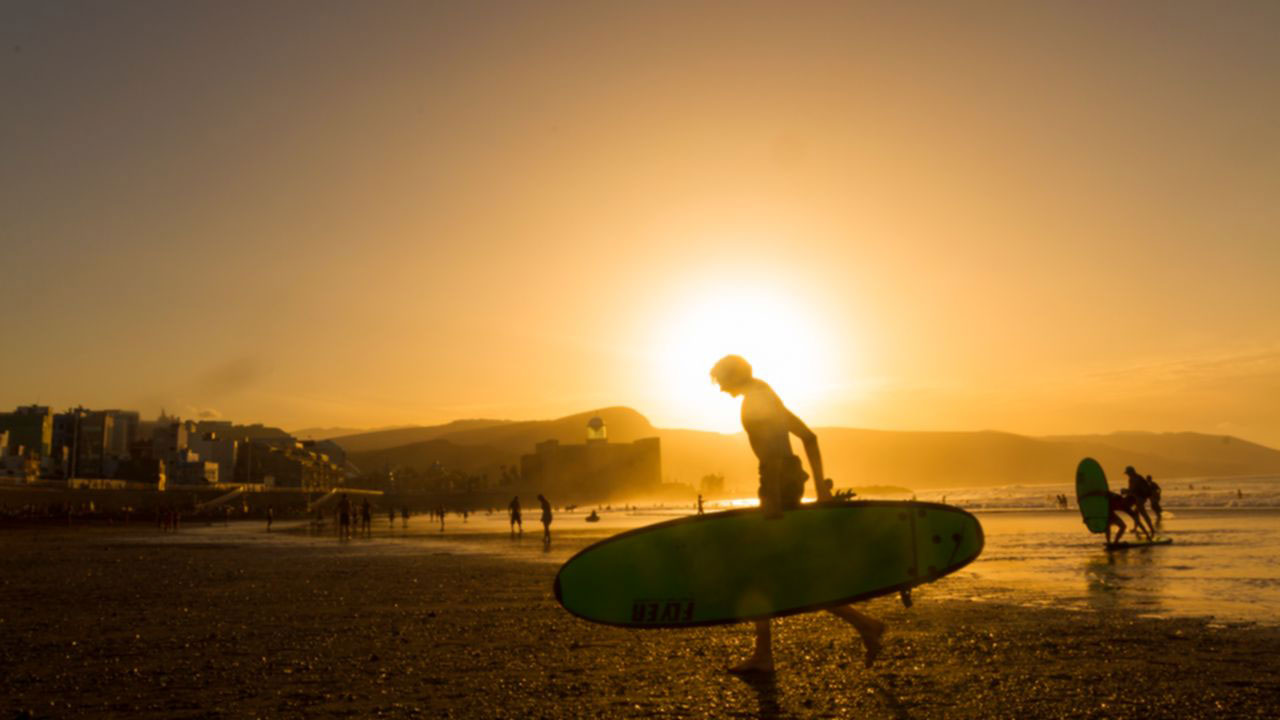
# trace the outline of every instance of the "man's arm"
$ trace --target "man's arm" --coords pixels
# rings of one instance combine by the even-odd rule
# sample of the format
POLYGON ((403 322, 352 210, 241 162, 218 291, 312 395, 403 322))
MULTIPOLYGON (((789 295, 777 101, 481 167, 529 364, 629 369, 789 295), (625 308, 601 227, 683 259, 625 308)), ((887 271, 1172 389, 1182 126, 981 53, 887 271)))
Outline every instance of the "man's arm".
POLYGON ((826 501, 832 499, 826 484, 818 441, 816 435, 791 411, 787 410, 788 426, 789 431, 797 436, 802 441, 815 483, 816 496, 819 501, 826 501))

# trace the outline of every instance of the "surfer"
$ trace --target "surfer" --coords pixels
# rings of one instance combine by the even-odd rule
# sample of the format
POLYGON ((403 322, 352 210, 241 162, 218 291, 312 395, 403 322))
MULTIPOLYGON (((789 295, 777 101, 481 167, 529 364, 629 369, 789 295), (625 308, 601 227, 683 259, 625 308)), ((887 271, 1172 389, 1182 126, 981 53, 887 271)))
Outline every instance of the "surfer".
POLYGON ((549 544, 551 539, 549 531, 549 527, 552 521, 552 509, 548 500, 541 494, 537 495, 541 508, 541 519, 544 529, 543 544, 549 544))
MULTIPOLYGON (((1125 471, 1128 478, 1128 493, 1135 501, 1134 506, 1138 515, 1145 523, 1145 531, 1150 538, 1154 533, 1154 525, 1146 509, 1146 503, 1156 494, 1145 477, 1137 473, 1133 466, 1126 466, 1125 471)), ((1154 508, 1158 501, 1152 504, 1154 508)))
POLYGON ((1155 512, 1156 516, 1156 522, 1162 522, 1162 508, 1160 502, 1162 495, 1162 488, 1153 480, 1151 475, 1147 475, 1145 478, 1147 484, 1151 491, 1150 500, 1152 508, 1155 512))
MULTIPOLYGON (((1137 501, 1133 495, 1125 490, 1122 495, 1111 491, 1106 491, 1109 507, 1108 524, 1106 530, 1108 544, 1119 543, 1126 530, 1126 525, 1119 516, 1118 512, 1124 512, 1129 515, 1134 525, 1135 535, 1139 530, 1146 532, 1139 518, 1137 511, 1137 501), (1111 530, 1114 525, 1119 529, 1113 541, 1111 537, 1111 530)), ((1152 534, 1147 533, 1149 540, 1152 534)))
POLYGON ((511 534, 514 538, 517 534, 517 527, 521 537, 523 532, 522 523, 522 518, 521 505, 517 495, 509 502, 509 518, 511 529, 511 534))
MULTIPOLYGON (((807 477, 800 460, 792 451, 790 435, 794 434, 801 440, 814 478, 818 501, 831 501, 830 486, 823 482, 823 468, 817 437, 799 418, 786 408, 772 388, 760 379, 754 378, 750 364, 738 355, 726 355, 711 370, 711 377, 723 391, 734 397, 742 396, 741 420, 751 447, 759 462, 759 495, 761 508, 766 518, 781 518, 783 511, 799 508, 807 477)), ((882 638, 886 628, 884 623, 844 605, 827 610, 855 627, 865 647, 864 664, 871 667, 882 648, 882 638)), ((772 673, 774 668, 770 619, 755 620, 755 647, 751 657, 728 670, 735 673, 772 673)))

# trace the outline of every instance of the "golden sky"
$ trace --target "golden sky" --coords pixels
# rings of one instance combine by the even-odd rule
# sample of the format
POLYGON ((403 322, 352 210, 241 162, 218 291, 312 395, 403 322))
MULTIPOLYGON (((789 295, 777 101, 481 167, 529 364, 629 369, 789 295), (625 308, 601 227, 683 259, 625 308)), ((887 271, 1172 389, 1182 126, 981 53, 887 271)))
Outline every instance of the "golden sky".
POLYGON ((1221 431, 1280 447, 1280 236, 1280 3, 1260 3, 300 2, 32 2, 0 4, 0 305, 6 320, 0 362, 0 408, 30 402, 214 415, 292 427, 431 423, 463 417, 542 418, 625 403, 663 427, 735 428, 737 405, 712 387, 706 371, 722 353, 743 353, 809 424, 1050 434, 1128 429, 1221 431))

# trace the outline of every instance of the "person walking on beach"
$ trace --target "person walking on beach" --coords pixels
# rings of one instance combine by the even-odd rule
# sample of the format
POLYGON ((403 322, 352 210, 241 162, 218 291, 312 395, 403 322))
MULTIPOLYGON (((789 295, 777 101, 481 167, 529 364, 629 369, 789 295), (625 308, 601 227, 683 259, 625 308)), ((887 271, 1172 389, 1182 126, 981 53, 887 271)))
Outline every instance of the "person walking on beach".
POLYGON ((274 507, 269 505, 266 511, 266 526, 267 532, 270 532, 274 518, 274 507))
POLYGON ((393 506, 388 508, 389 530, 394 528, 394 523, 396 515, 396 511, 393 506))
POLYGON ((372 523, 371 514, 371 507, 367 498, 362 500, 360 511, 361 523, 360 531, 366 536, 370 536, 372 523))
MULTIPOLYGON (((800 460, 791 450, 790 435, 794 434, 801 440, 814 478, 818 501, 832 500, 828 484, 824 483, 823 467, 817 437, 800 419, 787 409, 770 386, 754 376, 750 364, 738 355, 726 355, 711 370, 711 376, 721 390, 734 397, 742 396, 741 420, 751 447, 759 462, 759 489, 760 507, 766 518, 780 518, 785 510, 792 510, 799 507, 807 477, 800 460)), ((827 610, 848 623, 859 633, 864 646, 864 665, 870 668, 880 653, 886 624, 845 605, 827 610)), ((727 670, 740 674, 774 672, 770 619, 755 620, 755 647, 751 657, 727 670)))
POLYGON ((349 539, 351 532, 351 518, 352 506, 347 494, 343 493, 340 497, 338 504, 338 516, 339 528, 338 533, 340 539, 349 539))
POLYGON ((544 529, 543 543, 549 546, 551 539, 549 529, 552 519, 552 509, 548 500, 541 494, 537 495, 541 508, 541 519, 544 529))
POLYGON ((518 496, 514 496, 509 505, 509 519, 512 537, 516 537, 518 528, 519 536, 523 534, 521 505, 518 496))

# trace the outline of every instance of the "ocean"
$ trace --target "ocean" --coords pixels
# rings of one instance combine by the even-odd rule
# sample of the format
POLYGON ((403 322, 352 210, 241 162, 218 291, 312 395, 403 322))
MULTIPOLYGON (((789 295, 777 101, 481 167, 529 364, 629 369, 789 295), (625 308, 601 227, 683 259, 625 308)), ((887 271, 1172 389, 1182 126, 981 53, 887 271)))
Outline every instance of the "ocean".
MULTIPOLYGON (((1076 509, 1056 510, 1054 496, 1065 493, 1074 502, 1073 485, 1009 486, 942 490, 919 494, 919 501, 946 501, 973 511, 983 525, 987 541, 982 555, 965 569, 915 591, 917 603, 932 597, 1080 610, 1130 609, 1148 617, 1203 617, 1215 623, 1257 623, 1280 626, 1280 477, 1196 478, 1163 482, 1165 514, 1158 532, 1173 539, 1172 545, 1115 551, 1104 550, 1102 536, 1087 532, 1076 509)), ((584 546, 622 531, 693 513, 692 507, 652 507, 602 510, 600 522, 586 523, 587 508, 555 514, 550 547, 543 547, 538 513, 526 509, 524 535, 512 539, 505 510, 472 514, 465 522, 453 512, 447 516, 443 533, 429 517, 415 515, 406 529, 399 518, 389 527, 385 516, 375 517, 373 537, 344 543, 344 552, 432 554, 496 554, 542 563, 561 563, 584 546)), ((277 522, 280 531, 267 536, 259 523, 234 522, 229 526, 190 527, 180 534, 195 542, 219 537, 268 545, 278 542, 336 543, 330 528, 316 529, 303 522, 277 522)), ((750 501, 731 501, 707 504, 708 513, 750 501)), ((180 537, 168 536, 162 541, 181 542, 180 537)))

